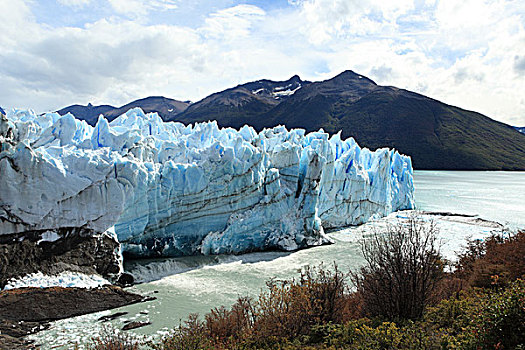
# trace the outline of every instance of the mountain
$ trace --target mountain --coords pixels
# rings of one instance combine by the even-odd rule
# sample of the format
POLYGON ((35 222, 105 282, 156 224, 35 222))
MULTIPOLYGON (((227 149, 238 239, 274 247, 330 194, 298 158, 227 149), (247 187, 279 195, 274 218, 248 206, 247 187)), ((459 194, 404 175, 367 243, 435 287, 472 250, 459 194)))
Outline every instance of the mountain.
POLYGON ((520 132, 525 134, 525 127, 514 127, 516 130, 520 132))
POLYGON ((86 120, 87 123, 91 125, 95 125, 100 114, 103 114, 110 122, 120 115, 125 113, 130 109, 137 107, 140 107, 145 113, 156 112, 164 119, 173 118, 178 114, 186 109, 190 105, 189 101, 184 102, 160 96, 153 96, 131 102, 121 107, 114 107, 109 105, 93 106, 91 103, 86 106, 78 105, 69 106, 57 111, 61 115, 71 113, 79 119, 86 120))
POLYGON ((295 92, 311 84, 309 81, 303 81, 296 75, 286 81, 281 81, 261 80, 240 85, 211 95, 198 102, 191 105, 183 112, 173 118, 168 118, 165 120, 174 120, 189 123, 202 122, 212 120, 217 120, 220 125, 238 128, 246 124, 254 126, 267 126, 259 120, 260 116, 274 109, 275 107, 291 98, 295 92))
POLYGON ((60 115, 64 115, 70 113, 74 115, 77 119, 85 120, 89 124, 93 126, 95 125, 97 121, 100 114, 106 115, 110 111, 116 110, 118 108, 108 105, 93 106, 90 102, 87 106, 75 105, 69 106, 57 111, 60 115))
POLYGON ((289 128, 303 128, 310 132, 322 128, 331 134, 341 130, 343 138, 353 136, 360 145, 373 149, 381 147, 392 147, 412 157, 414 169, 511 170, 525 170, 525 136, 510 126, 491 119, 479 113, 451 106, 420 94, 390 86, 380 86, 370 79, 351 71, 346 71, 331 79, 312 83, 302 81, 297 75, 285 82, 275 82, 266 80, 240 85, 234 88, 213 94, 194 104, 178 115, 165 119, 191 123, 216 119, 220 126, 240 127, 245 124, 253 125, 257 130, 282 124, 289 128), (294 89, 278 90, 288 92, 283 96, 274 96, 276 89, 286 88, 292 81, 294 89))
POLYGON ((6 113, 0 106, 0 113, 5 115, 6 113))
POLYGON ((61 115, 69 112, 93 125, 101 113, 111 120, 133 107, 140 107, 146 112, 157 112, 166 121, 178 121, 186 124, 217 119, 219 126, 240 128, 247 123, 257 130, 284 124, 287 128, 303 128, 311 132, 321 128, 332 134, 342 131, 342 138, 354 137, 361 146, 373 149, 384 147, 394 148, 412 157, 414 168, 419 169, 498 170, 525 170, 525 134, 520 133, 517 129, 478 113, 449 105, 417 93, 391 86, 380 86, 370 79, 351 71, 346 71, 330 79, 318 82, 303 81, 296 75, 285 81, 258 80, 215 93, 195 103, 182 102, 162 97, 150 97, 132 102, 119 108, 108 106, 71 106, 58 111, 61 115))

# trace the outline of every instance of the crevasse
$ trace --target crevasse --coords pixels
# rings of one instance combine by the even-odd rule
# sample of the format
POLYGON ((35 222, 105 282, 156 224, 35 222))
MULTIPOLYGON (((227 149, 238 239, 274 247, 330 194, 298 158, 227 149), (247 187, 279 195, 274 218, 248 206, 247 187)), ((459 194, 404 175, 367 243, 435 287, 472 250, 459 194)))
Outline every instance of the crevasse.
POLYGON ((383 216, 393 211, 414 208, 412 167, 410 158, 385 148, 373 152, 359 147, 352 137, 342 141, 339 134, 331 136, 321 130, 307 134, 301 129, 288 130, 281 126, 257 132, 247 125, 240 129, 219 128, 215 121, 186 126, 180 123, 166 123, 155 113, 145 114, 141 109, 132 109, 110 123, 101 116, 94 128, 70 114, 61 117, 55 113, 40 115, 28 110, 12 110, 1 120, 0 129, 0 234, 20 233, 27 230, 84 226, 101 233, 113 227, 125 254, 142 257, 232 253, 269 249, 292 250, 328 242, 323 229, 364 223, 374 216, 383 216))

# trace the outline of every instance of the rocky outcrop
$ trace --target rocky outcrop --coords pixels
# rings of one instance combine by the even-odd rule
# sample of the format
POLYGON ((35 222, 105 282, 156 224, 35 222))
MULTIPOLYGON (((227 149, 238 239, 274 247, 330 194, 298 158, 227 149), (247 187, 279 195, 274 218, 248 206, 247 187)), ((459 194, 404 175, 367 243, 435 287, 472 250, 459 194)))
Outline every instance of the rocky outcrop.
POLYGON ((120 271, 121 266, 119 244, 114 238, 107 234, 98 234, 86 228, 61 228, 54 230, 37 230, 7 235, 0 235, 0 289, 2 289, 10 279, 24 276, 28 274, 39 272, 48 275, 55 275, 64 271, 70 271, 88 274, 98 274, 111 279, 116 278, 120 271))
POLYGON ((60 287, 38 288, 24 288, 4 291, 0 292, 0 319, 6 320, 30 322, 35 322, 52 321, 110 309, 147 300, 140 295, 128 292, 119 287, 107 285, 102 287, 89 289, 85 288, 76 288, 72 287, 68 288, 60 287))

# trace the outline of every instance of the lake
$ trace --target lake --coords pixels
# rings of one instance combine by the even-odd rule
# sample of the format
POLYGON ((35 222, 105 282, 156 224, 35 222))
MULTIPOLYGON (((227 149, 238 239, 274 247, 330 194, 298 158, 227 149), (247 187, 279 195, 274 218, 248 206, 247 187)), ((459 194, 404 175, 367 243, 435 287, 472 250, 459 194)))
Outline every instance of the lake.
MULTIPOLYGON (((286 279, 296 277, 301 267, 308 265, 329 264, 336 262, 343 271, 358 267, 362 262, 359 250, 359 239, 377 227, 385 226, 385 219, 365 225, 329 232, 336 244, 307 249, 292 253, 276 252, 255 253, 237 256, 222 256, 192 257, 134 262, 125 266, 142 281, 150 281, 130 287, 131 291, 158 297, 154 301, 55 322, 50 329, 33 336, 37 342, 44 345, 42 349, 63 348, 72 342, 84 343, 100 330, 101 324, 96 321, 99 317, 121 311, 128 312, 126 316, 111 322, 112 326, 119 328, 128 320, 149 321, 153 324, 133 331, 136 335, 148 337, 160 336, 175 326, 190 313, 204 314, 214 307, 231 304, 240 296, 257 296, 265 287, 265 282, 271 278, 286 279)), ((474 215, 489 221, 474 221, 464 216, 424 216, 425 220, 435 220, 440 230, 440 237, 443 244, 442 253, 451 260, 464 244, 467 238, 482 238, 495 232, 525 228, 525 172, 415 171, 414 176, 417 209, 422 210, 474 215), (502 226, 495 225, 492 221, 500 222, 502 226)), ((389 216, 390 221, 405 215, 404 211, 389 216)))

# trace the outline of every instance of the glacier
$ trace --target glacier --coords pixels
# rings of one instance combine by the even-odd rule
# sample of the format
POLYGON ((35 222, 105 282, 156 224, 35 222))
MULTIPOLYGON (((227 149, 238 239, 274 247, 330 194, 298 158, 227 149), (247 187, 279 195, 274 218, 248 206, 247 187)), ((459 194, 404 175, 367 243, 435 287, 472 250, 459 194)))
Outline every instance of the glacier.
POLYGON ((267 249, 293 250, 329 242, 324 229, 362 224, 372 218, 384 216, 394 211, 414 208, 413 170, 410 157, 386 148, 371 151, 360 147, 353 138, 342 140, 340 133, 331 136, 323 131, 307 133, 302 129, 288 130, 282 126, 257 131, 247 125, 239 129, 221 128, 214 121, 190 125, 174 122, 165 122, 155 113, 146 114, 139 108, 130 110, 110 123, 101 115, 95 128, 69 114, 62 116, 56 113, 37 114, 30 110, 11 109, 0 121, 0 235, 19 234, 29 230, 47 230, 59 227, 84 227, 100 233, 110 230, 115 233, 125 255, 135 257, 178 256, 200 254, 234 254, 267 249))

